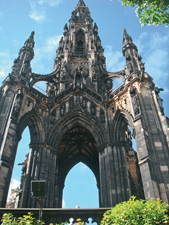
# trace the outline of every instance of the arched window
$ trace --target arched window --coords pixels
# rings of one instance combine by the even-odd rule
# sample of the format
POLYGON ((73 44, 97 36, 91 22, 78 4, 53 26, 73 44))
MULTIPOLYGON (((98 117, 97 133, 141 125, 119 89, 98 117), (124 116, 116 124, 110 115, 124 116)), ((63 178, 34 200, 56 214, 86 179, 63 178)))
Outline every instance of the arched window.
POLYGON ((76 50, 75 48, 76 54, 84 54, 85 52, 84 53, 85 41, 85 36, 84 32, 80 29, 76 34, 76 50))

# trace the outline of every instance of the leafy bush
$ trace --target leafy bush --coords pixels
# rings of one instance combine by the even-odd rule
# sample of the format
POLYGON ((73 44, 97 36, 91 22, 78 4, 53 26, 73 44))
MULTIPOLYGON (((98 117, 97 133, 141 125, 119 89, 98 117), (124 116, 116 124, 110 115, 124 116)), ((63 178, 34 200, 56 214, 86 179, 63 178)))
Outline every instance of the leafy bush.
POLYGON ((143 25, 148 24, 148 25, 152 25, 152 24, 156 26, 160 24, 167 26, 169 25, 169 1, 167 0, 119 0, 121 1, 123 5, 129 5, 133 7, 135 6, 137 7, 136 12, 137 15, 140 19, 141 24, 143 25))
POLYGON ((28 215, 23 215, 23 217, 19 217, 17 220, 11 213, 6 214, 8 213, 3 214, 2 221, 2 225, 16 225, 20 224, 21 225, 30 224, 37 225, 41 225, 45 224, 45 223, 38 220, 34 220, 36 219, 32 217, 33 214, 29 212, 28 215))
POLYGON ((160 199, 157 199, 157 201, 153 199, 149 201, 139 200, 135 200, 135 196, 132 196, 128 201, 118 204, 113 208, 105 213, 101 222, 101 225, 122 225, 126 224, 131 225, 145 225, 149 224, 153 225, 160 224, 169 224, 168 207, 167 203, 162 203, 160 199))

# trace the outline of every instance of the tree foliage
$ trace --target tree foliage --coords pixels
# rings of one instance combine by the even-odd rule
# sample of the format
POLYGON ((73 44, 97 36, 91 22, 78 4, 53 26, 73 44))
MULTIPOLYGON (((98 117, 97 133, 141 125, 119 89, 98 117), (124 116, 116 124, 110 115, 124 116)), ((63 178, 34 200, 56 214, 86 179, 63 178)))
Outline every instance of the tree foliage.
POLYGON ((11 214, 12 213, 7 213, 3 214, 2 221, 2 225, 24 225, 28 224, 37 225, 41 225, 45 224, 45 223, 38 220, 34 220, 36 219, 32 217, 34 216, 32 216, 33 214, 29 212, 28 215, 23 215, 23 217, 19 217, 18 219, 11 214))
POLYGON ((145 24, 152 25, 152 24, 156 26, 160 24, 165 24, 163 25, 168 26, 169 22, 169 0, 119 0, 121 1, 123 5, 128 5, 133 6, 131 7, 137 6, 136 13, 137 15, 140 19, 141 24, 144 26, 145 24))
POLYGON ((139 200, 135 200, 134 196, 129 199, 129 201, 120 203, 110 210, 109 210, 104 214, 102 222, 101 220, 101 225, 127 225, 125 224, 132 225, 146 225, 150 224, 152 225, 161 224, 159 225, 165 224, 169 224, 168 206, 167 203, 162 203, 160 199, 156 199, 158 200, 156 202, 153 198, 149 201, 139 200))

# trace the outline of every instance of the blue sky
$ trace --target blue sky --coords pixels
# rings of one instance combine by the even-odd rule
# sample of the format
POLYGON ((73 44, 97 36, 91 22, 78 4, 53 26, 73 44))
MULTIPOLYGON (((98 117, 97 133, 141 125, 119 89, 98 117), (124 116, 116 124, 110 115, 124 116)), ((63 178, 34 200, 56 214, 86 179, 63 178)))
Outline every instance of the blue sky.
MULTIPOLYGON (((59 40, 63 33, 63 26, 70 20, 71 13, 79 0, 2 0, 0 2, 0 84, 11 71, 13 63, 25 41, 30 35, 32 31, 35 31, 35 56, 31 63, 33 72, 44 74, 51 73, 53 70, 54 60, 59 40)), ((128 6, 123 6, 119 0, 84 0, 86 5, 90 10, 92 19, 97 23, 99 35, 101 39, 103 48, 105 49, 104 53, 106 57, 107 69, 110 72, 115 72, 124 69, 125 60, 122 54, 122 48, 123 28, 126 28, 128 34, 132 37, 133 41, 138 47, 138 51, 145 63, 145 71, 153 77, 156 86, 164 88, 164 92, 160 92, 160 97, 164 99, 163 103, 165 115, 169 116, 168 98, 169 96, 169 87, 168 83, 169 77, 169 29, 162 25, 157 27, 153 26, 149 26, 141 27, 139 20, 135 13, 135 9, 128 6)), ((96 181, 91 171, 83 164, 79 164, 71 170, 66 179, 64 194, 64 206, 68 208, 74 208, 77 204, 81 207, 98 207, 98 194, 96 186, 96 181)), ((23 161, 25 155, 28 151, 29 138, 29 133, 27 129, 23 134, 23 138, 19 145, 16 163, 23 161)), ((13 187, 17 185, 20 178, 21 167, 15 166, 13 174, 13 187)), ((44 89, 44 83, 40 85, 44 89)))

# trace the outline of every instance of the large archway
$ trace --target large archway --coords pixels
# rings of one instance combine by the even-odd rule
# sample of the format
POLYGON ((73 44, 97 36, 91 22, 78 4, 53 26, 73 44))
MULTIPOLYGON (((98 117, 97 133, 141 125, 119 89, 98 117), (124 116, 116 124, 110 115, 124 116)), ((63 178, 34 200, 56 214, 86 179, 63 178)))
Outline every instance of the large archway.
POLYGON ((96 178, 97 184, 98 189, 99 187, 99 156, 97 150, 97 145, 95 139, 87 129, 79 125, 77 125, 69 130, 62 138, 59 145, 58 155, 57 162, 57 176, 59 183, 59 207, 63 206, 62 205, 62 198, 64 185, 66 177, 68 173, 77 163, 81 162, 88 166, 92 171, 94 174, 96 178))
POLYGON ((125 151, 126 160, 128 171, 128 176, 130 185, 130 189, 131 195, 135 196, 139 199, 143 199, 145 198, 144 194, 142 181, 137 152, 137 147, 136 147, 134 139, 136 138, 135 129, 133 119, 129 113, 127 111, 123 110, 118 110, 116 113, 114 121, 114 128, 112 133, 112 137, 116 142, 123 143, 123 147, 125 151))

